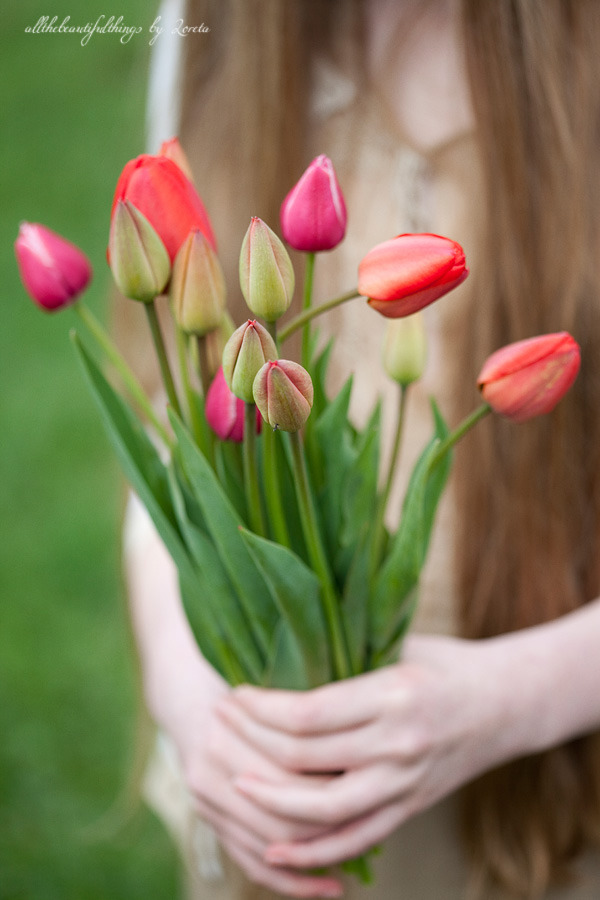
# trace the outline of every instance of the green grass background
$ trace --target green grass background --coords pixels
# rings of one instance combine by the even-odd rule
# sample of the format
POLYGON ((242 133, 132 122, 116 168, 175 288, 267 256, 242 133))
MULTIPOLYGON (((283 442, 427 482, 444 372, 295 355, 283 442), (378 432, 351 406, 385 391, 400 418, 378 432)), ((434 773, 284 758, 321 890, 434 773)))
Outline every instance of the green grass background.
POLYGON ((67 336, 75 320, 71 311, 45 315, 30 302, 19 282, 12 248, 20 220, 41 221, 79 244, 90 255, 96 273, 88 301, 97 314, 106 318, 109 280, 105 257, 109 209, 116 180, 125 161, 143 150, 143 116, 149 52, 147 33, 157 6, 138 0, 78 0, 24 0, 4 7, 0 35, 0 171, 1 175, 0 256, 2 324, 0 328, 0 513, 0 899, 7 900, 168 899, 179 895, 175 854, 161 826, 142 805, 125 826, 100 838, 92 827, 103 819, 129 778, 135 741, 136 675, 120 573, 119 520, 123 490, 121 480, 67 336), (48 13, 82 24, 104 14, 124 15, 125 24, 142 24, 144 32, 122 45, 116 35, 94 35, 84 48, 76 35, 31 35, 23 30, 48 13))

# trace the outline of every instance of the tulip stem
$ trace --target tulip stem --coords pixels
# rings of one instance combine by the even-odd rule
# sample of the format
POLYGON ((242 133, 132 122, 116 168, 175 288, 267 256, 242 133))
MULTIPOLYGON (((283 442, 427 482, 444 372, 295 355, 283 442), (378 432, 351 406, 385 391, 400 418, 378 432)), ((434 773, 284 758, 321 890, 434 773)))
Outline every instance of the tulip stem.
POLYGON ((171 440, 163 425, 160 421, 148 397, 134 374, 101 324, 88 308, 77 301, 72 308, 102 350, 121 378, 130 395, 143 411, 166 446, 171 446, 171 440))
POLYGON ((249 522, 250 528, 257 534, 264 537, 266 533, 257 475, 256 448, 256 407, 254 403, 246 402, 244 415, 243 452, 243 471, 249 522))
POLYGON ((472 428, 483 418, 493 410, 485 401, 464 419, 459 424, 439 445, 436 453, 432 459, 431 466, 435 465, 445 454, 449 450, 472 428))
POLYGON ((204 397, 206 397, 211 381, 211 374, 208 363, 207 346, 206 335, 199 335, 197 338, 198 360, 198 369, 204 397))
POLYGON ((339 601, 334 587, 329 565, 320 535, 308 477, 300 435, 296 432, 290 434, 294 471, 294 481, 303 532, 311 565, 321 583, 324 615, 329 630, 333 655, 334 677, 338 679, 346 678, 353 674, 345 635, 340 613, 339 601))
POLYGON ((275 444, 276 438, 275 431, 264 421, 262 430, 263 450, 263 472, 266 502, 269 519, 274 537, 278 544, 291 548, 291 543, 281 496, 281 489, 278 472, 277 448, 275 444))
MULTIPOLYGON (((305 312, 311 309, 312 303, 313 284, 314 280, 315 252, 306 253, 303 292, 303 311, 305 312)), ((309 368, 310 364, 311 335, 310 324, 310 320, 307 320, 303 326, 302 336, 301 359, 304 368, 309 368)))
POLYGON ((362 296, 358 293, 357 288, 353 289, 337 297, 323 303, 317 306, 313 306, 294 317, 280 333, 279 337, 281 345, 297 330, 317 316, 322 314, 349 300, 362 296))
POLYGON ((163 338, 159 323, 154 300, 144 304, 153 340, 159 363, 163 382, 170 404, 177 415, 182 418, 180 405, 178 400, 163 338))
POLYGON ((406 402, 408 391, 408 385, 399 385, 399 407, 393 446, 384 487, 376 510, 372 551, 372 567, 374 571, 380 561, 385 533, 385 513, 387 508, 397 466, 401 443, 405 418, 406 402))
POLYGON ((189 424, 196 443, 200 450, 210 462, 214 463, 213 456, 206 427, 201 418, 198 405, 199 398, 191 383, 188 361, 187 335, 182 329, 176 326, 176 344, 179 367, 187 408, 189 424))

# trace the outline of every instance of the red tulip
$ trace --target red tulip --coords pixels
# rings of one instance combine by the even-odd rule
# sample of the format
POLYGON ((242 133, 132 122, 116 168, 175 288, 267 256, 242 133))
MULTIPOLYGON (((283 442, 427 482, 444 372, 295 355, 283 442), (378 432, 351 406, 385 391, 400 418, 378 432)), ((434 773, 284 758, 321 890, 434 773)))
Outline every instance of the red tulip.
POLYGON ((193 183, 194 181, 190 163, 177 137, 174 137, 163 142, 160 147, 157 155, 168 158, 175 162, 189 180, 193 183))
POLYGON ((478 378, 478 384, 484 400, 498 413, 515 422, 522 422, 539 415, 550 412, 574 382, 580 366, 580 347, 566 331, 532 338, 514 343, 500 349, 491 355, 484 365, 478 378))
POLYGON ((280 216, 283 236, 289 245, 300 251, 315 252, 332 249, 340 243, 345 234, 347 218, 345 203, 331 160, 326 155, 321 155, 314 159, 302 176, 283 201, 280 216))
POLYGON ((193 185, 175 162, 165 156, 141 155, 126 164, 117 183, 111 213, 111 219, 118 200, 128 200, 145 216, 163 241, 172 263, 181 246, 191 231, 196 229, 201 231, 215 250, 216 246, 211 224, 203 204, 193 185))
POLYGON ((15 252, 21 278, 26 289, 36 303, 47 311, 56 311, 72 303, 87 286, 91 278, 92 270, 87 256, 77 247, 56 233, 39 224, 25 222, 21 224, 15 244, 15 252))
MULTIPOLYGON (((245 408, 244 401, 236 397, 229 389, 221 367, 218 371, 207 392, 205 408, 205 413, 208 424, 221 440, 229 440, 240 443, 243 439, 244 427, 244 414, 245 408)), ((256 425, 257 434, 260 432, 262 420, 257 410, 256 425)))
POLYGON ((409 315, 431 303, 463 282, 468 275, 463 248, 459 244, 447 238, 431 234, 402 234, 373 248, 363 259, 359 265, 358 292, 369 299, 368 303, 384 316, 397 318, 409 315))

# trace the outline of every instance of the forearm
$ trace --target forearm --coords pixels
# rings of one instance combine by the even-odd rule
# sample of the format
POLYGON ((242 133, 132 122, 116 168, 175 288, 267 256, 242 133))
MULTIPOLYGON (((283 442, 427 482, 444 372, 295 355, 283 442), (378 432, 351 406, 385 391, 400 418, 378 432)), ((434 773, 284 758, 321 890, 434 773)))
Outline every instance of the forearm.
POLYGON ((518 756, 543 750, 575 737, 600 728, 600 668, 598 660, 598 647, 600 643, 600 600, 596 600, 581 608, 552 622, 486 641, 482 649, 489 651, 490 673, 502 686, 504 714, 511 731, 507 736, 506 751, 508 756, 518 756))
POLYGON ((140 502, 134 496, 128 504, 124 538, 124 561, 133 628, 141 660, 146 701, 154 719, 171 733, 184 725, 187 710, 183 707, 189 692, 182 688, 193 679, 198 685, 206 684, 207 694, 213 696, 221 687, 221 680, 199 652, 181 603, 176 568, 140 502))

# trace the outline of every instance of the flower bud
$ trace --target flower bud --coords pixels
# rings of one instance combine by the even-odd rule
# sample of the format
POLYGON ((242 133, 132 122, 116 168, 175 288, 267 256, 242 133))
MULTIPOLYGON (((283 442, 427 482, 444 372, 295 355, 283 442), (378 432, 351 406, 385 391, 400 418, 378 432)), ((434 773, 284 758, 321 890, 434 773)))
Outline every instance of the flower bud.
POLYGON ((207 333, 204 337, 202 353, 204 351, 206 368, 211 379, 215 376, 217 372, 221 367, 223 353, 226 343, 235 330, 235 326, 230 315, 225 311, 217 328, 207 333))
POLYGON ((170 295, 175 319, 180 328, 189 333, 203 335, 218 327, 221 321, 225 305, 226 290, 224 276, 217 256, 204 235, 198 230, 193 230, 180 249, 174 262, 170 288, 170 295))
POLYGON ((91 278, 92 270, 88 258, 79 248, 56 233, 39 224, 25 222, 20 225, 19 233, 14 245, 17 262, 21 279, 27 291, 35 302, 46 311, 56 311, 72 303, 87 286, 91 278))
MULTIPOLYGON (((244 429, 245 406, 244 401, 236 397, 230 390, 223 374, 222 368, 219 368, 207 392, 205 408, 206 420, 211 428, 221 440, 229 440, 240 443, 243 439, 244 429)), ((260 432, 262 419, 257 409, 256 416, 256 432, 260 432)))
POLYGON ((283 244, 274 232, 259 218, 253 217, 242 244, 239 263, 239 273, 241 289, 248 306, 254 314, 270 322, 275 321, 285 313, 291 304, 295 281, 294 272, 290 258, 283 244))
POLYGON ((171 160, 179 167, 192 184, 194 183, 193 175, 189 161, 177 137, 174 137, 163 142, 160 147, 157 155, 171 160))
POLYGON ((431 303, 460 284, 468 275, 464 252, 459 244, 447 238, 431 234, 404 234, 376 246, 365 256, 359 265, 358 292, 369 299, 369 304, 384 316, 397 318, 409 315, 431 303))
POLYGON ((515 422, 519 423, 551 411, 575 381, 580 365, 580 347, 566 331, 534 337, 505 346, 491 355, 483 366, 478 378, 478 386, 484 399, 494 411, 515 422))
POLYGON ((264 420, 274 429, 279 429, 289 432, 295 432, 301 429, 309 417, 313 402, 313 385, 309 374, 300 364, 287 360, 278 360, 265 363, 256 376, 253 388, 254 400, 264 420))
POLYGON ((119 200, 129 201, 145 216, 161 238, 172 262, 182 244, 193 229, 201 230, 213 248, 217 249, 211 224, 203 204, 193 185, 177 164, 165 156, 153 156, 144 154, 128 162, 124 168, 117 183, 111 213, 112 218, 119 200))
POLYGON ((254 402, 252 386, 257 373, 267 360, 277 360, 277 349, 271 336, 265 328, 256 321, 249 320, 234 332, 228 341, 223 352, 223 370, 226 381, 231 391, 238 397, 247 402, 254 402))
POLYGON ((281 207, 281 218, 282 234, 289 245, 300 251, 311 252, 330 250, 339 244, 345 235, 347 216, 344 199, 332 163, 327 156, 321 155, 315 158, 294 187, 285 198, 281 207))
POLYGON ((116 284, 121 293, 128 298, 144 302, 150 302, 163 291, 172 272, 168 253, 160 237, 145 216, 128 201, 118 201, 112 217, 109 239, 109 253, 111 270, 116 284))
POLYGON ((383 347, 383 365, 388 376, 402 386, 406 386, 421 378, 425 367, 427 352, 427 343, 422 313, 416 313, 409 317, 388 321, 383 347))

